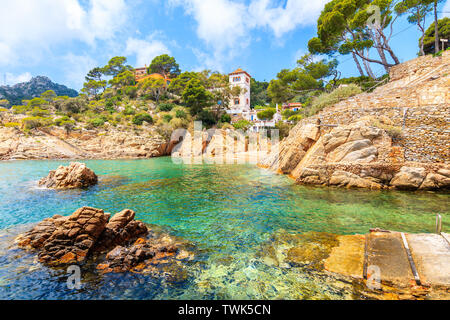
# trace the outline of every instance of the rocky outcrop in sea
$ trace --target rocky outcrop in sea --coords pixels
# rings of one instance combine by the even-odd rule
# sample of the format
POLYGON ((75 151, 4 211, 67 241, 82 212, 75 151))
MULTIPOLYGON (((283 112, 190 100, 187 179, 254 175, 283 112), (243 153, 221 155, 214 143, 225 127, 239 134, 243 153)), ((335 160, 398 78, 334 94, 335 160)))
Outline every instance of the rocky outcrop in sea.
POLYGON ((184 280, 187 276, 181 261, 193 261, 194 253, 188 249, 193 246, 186 242, 166 234, 154 232, 142 222, 135 220, 135 212, 127 209, 117 213, 111 218, 109 214, 100 209, 88 207, 83 207, 66 217, 58 215, 45 219, 27 232, 18 236, 16 242, 20 248, 36 253, 40 262, 51 267, 55 267, 75 264, 94 263, 100 273, 118 272, 134 272, 147 273, 156 276, 167 276, 174 281, 184 280))
POLYGON ((96 174, 83 163, 73 162, 68 167, 60 166, 59 165, 58 169, 50 171, 49 175, 38 182, 39 186, 45 187, 51 189, 68 189, 85 188, 98 184, 98 178, 96 174))

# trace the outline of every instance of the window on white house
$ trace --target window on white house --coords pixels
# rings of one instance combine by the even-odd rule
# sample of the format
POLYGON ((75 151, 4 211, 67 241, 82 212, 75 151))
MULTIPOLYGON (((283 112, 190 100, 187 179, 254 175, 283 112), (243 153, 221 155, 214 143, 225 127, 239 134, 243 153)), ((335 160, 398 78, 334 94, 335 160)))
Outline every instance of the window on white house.
POLYGON ((235 105, 239 105, 240 103, 240 99, 235 99, 234 102, 235 105))

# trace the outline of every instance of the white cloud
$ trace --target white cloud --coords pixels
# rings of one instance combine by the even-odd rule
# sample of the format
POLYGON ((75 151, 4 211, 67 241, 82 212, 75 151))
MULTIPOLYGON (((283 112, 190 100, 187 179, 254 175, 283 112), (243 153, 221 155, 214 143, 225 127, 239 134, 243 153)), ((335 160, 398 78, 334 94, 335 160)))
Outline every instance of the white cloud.
POLYGON ((136 65, 142 67, 145 65, 149 65, 152 60, 157 56, 163 54, 170 54, 170 51, 162 41, 152 39, 148 40, 142 40, 134 38, 128 38, 126 47, 125 54, 130 55, 136 55, 136 65))
POLYGON ((236 56, 240 50, 245 49, 249 43, 248 25, 246 19, 247 15, 247 8, 244 4, 227 0, 169 0, 170 6, 183 6, 185 10, 186 14, 193 16, 197 23, 196 32, 198 37, 206 43, 212 50, 212 54, 209 55, 197 49, 194 50, 194 54, 199 58, 206 67, 218 70, 222 70, 222 62, 236 56))
POLYGON ((16 75, 11 73, 7 73, 5 74, 5 78, 1 80, 6 80, 6 85, 13 85, 19 83, 26 82, 30 80, 31 80, 32 76, 29 72, 27 72, 20 74, 16 75))
POLYGON ((249 9, 250 19, 254 26, 261 27, 268 27, 273 31, 276 37, 281 37, 286 33, 295 29, 299 26, 306 26, 315 24, 320 13, 326 3, 331 0, 287 0, 285 7, 273 7, 273 1, 269 0, 255 0, 250 3, 249 9))
POLYGON ((192 16, 197 22, 196 35, 212 48, 213 54, 208 55, 197 50, 193 51, 204 62, 208 63, 207 67, 221 69, 224 63, 239 55, 249 44, 251 40, 251 31, 255 29, 264 28, 271 30, 277 39, 300 26, 314 25, 324 6, 330 0, 287 0, 285 6, 275 5, 273 0, 253 0, 247 5, 241 1, 223 0, 169 0, 169 6, 181 6, 185 8, 185 13, 192 16))
POLYGON ((446 17, 450 17, 450 0, 447 0, 445 4, 442 9, 443 14, 442 12, 441 17, 441 18, 446 17))
POLYGON ((14 1, 2 1, 0 15, 0 53, 9 53, 0 57, 0 64, 10 65, 18 61, 39 61, 55 44, 66 43, 73 40, 79 40, 93 46, 96 40, 109 40, 119 31, 127 19, 127 10, 124 0, 89 0, 86 6, 81 6, 82 0, 42 0, 38 1, 32 0, 16 0, 14 1))
POLYGON ((86 55, 77 55, 70 53, 61 58, 61 65, 63 65, 62 71, 65 77, 65 82, 71 87, 77 90, 82 89, 85 77, 89 71, 98 65, 96 61, 90 57, 86 55))

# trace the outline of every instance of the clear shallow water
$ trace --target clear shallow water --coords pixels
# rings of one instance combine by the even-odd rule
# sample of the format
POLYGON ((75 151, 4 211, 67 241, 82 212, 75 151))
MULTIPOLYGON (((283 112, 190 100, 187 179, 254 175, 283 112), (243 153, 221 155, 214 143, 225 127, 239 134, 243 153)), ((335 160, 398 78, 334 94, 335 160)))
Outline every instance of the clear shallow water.
POLYGON ((100 177, 99 185, 87 190, 67 191, 42 190, 36 187, 36 181, 61 164, 68 165, 67 161, 0 162, 0 298, 13 299, 204 299, 254 299, 351 298, 351 290, 343 284, 338 284, 314 277, 297 268, 286 269, 266 265, 256 258, 262 246, 275 232, 300 233, 313 231, 343 234, 365 233, 373 227, 409 232, 434 232, 435 212, 442 213, 444 222, 443 229, 448 232, 450 228, 449 194, 354 190, 297 186, 290 179, 250 165, 174 165, 169 157, 148 160, 104 161, 85 161, 100 177), (12 250, 11 241, 17 233, 53 214, 70 214, 81 206, 94 206, 115 214, 127 207, 136 211, 136 218, 150 224, 155 224, 174 235, 183 237, 195 243, 199 252, 195 261, 188 266, 190 277, 186 282, 176 284, 136 274, 116 274, 100 276, 94 272, 87 273, 83 279, 83 288, 79 291, 67 290, 65 270, 50 270, 36 263, 34 256, 17 249, 12 250))

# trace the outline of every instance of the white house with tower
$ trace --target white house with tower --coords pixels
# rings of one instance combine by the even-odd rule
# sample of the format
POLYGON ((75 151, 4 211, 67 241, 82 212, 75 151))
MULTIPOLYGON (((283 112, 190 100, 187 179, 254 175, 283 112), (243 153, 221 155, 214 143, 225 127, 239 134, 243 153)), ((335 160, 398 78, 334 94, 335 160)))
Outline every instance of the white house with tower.
POLYGON ((231 97, 230 110, 227 112, 233 115, 238 116, 244 117, 244 114, 251 111, 250 95, 251 91, 250 81, 251 83, 251 76, 245 71, 239 68, 235 71, 229 74, 229 81, 232 88, 237 87, 241 87, 241 92, 239 96, 235 96, 231 97))
POLYGON ((253 123, 252 131, 258 131, 262 128, 269 127, 275 127, 276 121, 281 121, 281 114, 277 113, 272 120, 265 121, 257 119, 257 111, 252 109, 251 108, 251 78, 250 74, 240 68, 237 69, 237 70, 229 74, 229 81, 232 88, 238 86, 241 88, 240 95, 231 97, 230 108, 227 112, 232 117, 232 122, 236 122, 240 119, 244 119, 253 123))

